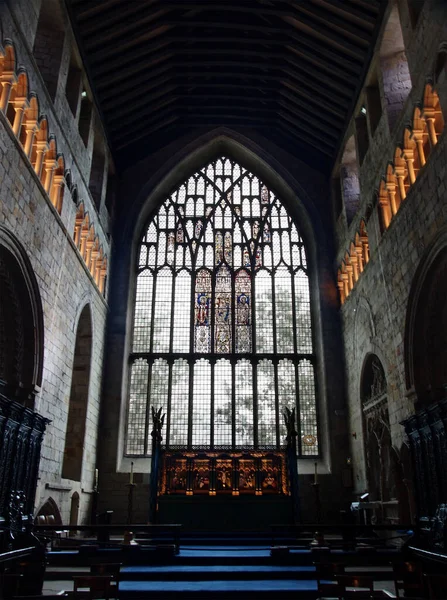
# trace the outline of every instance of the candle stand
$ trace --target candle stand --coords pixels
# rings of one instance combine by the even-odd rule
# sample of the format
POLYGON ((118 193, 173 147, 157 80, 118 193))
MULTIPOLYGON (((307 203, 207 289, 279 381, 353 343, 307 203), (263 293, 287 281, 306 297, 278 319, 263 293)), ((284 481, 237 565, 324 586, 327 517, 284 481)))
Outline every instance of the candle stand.
POLYGON ((127 525, 131 525, 133 521, 133 501, 134 489, 136 486, 136 484, 132 482, 132 483, 125 484, 128 489, 128 496, 127 517, 127 525))
POLYGON ((321 520, 321 509, 320 488, 320 484, 317 482, 312 483, 312 485, 314 492, 315 496, 316 518, 316 523, 320 524, 321 520))

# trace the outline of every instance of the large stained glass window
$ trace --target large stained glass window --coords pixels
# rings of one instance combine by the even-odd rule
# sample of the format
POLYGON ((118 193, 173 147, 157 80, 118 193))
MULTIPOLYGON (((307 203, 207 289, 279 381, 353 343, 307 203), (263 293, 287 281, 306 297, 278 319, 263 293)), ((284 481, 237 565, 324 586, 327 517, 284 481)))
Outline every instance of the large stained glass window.
POLYGON ((280 448, 285 443, 284 408, 296 407, 298 431, 298 449, 301 456, 318 456, 318 434, 315 375, 307 259, 302 237, 279 198, 257 177, 229 158, 219 158, 194 174, 167 199, 152 218, 141 240, 138 256, 132 349, 130 363, 126 454, 147 456, 151 447, 150 406, 162 407, 167 415, 163 438, 167 447, 173 449, 280 448))

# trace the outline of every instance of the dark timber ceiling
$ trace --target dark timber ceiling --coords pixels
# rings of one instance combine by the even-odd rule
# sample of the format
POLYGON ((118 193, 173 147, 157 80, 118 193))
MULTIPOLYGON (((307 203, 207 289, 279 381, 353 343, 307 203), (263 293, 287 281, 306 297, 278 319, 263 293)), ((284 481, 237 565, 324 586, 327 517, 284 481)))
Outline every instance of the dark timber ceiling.
POLYGON ((89 74, 90 82, 102 113, 112 149, 119 163, 126 165, 189 132, 225 126, 242 131, 247 128, 257 130, 280 146, 314 164, 329 166, 333 160, 354 104, 361 88, 386 1, 375 0, 66 0, 89 74))

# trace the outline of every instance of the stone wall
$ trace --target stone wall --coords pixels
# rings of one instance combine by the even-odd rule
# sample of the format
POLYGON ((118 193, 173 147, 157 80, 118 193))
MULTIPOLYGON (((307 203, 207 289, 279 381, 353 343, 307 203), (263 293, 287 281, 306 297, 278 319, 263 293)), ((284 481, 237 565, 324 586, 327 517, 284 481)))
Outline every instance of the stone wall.
MULTIPOLYGON (((421 103, 427 81, 433 83, 440 98, 446 98, 445 78, 432 79, 439 48, 447 39, 447 5, 433 0, 427 0, 414 29, 411 23, 407 5, 405 0, 398 3, 406 54, 412 83, 412 89, 399 112, 384 110, 359 171, 360 177, 360 206, 350 228, 338 225, 338 231, 345 231, 339 238, 336 269, 341 263, 362 218, 366 218, 370 250, 370 260, 341 309, 346 366, 346 384, 350 415, 351 445, 354 468, 356 492, 365 491, 367 484, 365 467, 363 425, 360 398, 362 368, 369 353, 378 355, 385 371, 392 443, 398 454, 405 440, 401 420, 414 412, 414 391, 406 387, 405 343, 407 311, 411 300, 410 292, 419 265, 426 251, 447 223, 446 169, 447 147, 445 130, 429 154, 426 165, 420 171, 389 227, 384 232, 380 221, 377 194, 381 178, 385 176, 388 162, 393 161, 395 150, 402 140, 404 127, 412 121, 415 106, 421 103)), ((385 68, 379 79, 382 108, 386 107, 388 90, 406 89, 406 84, 398 78, 403 69, 392 66, 396 73, 395 81, 389 81, 389 63, 381 61, 385 68)), ((447 105, 440 100, 445 119, 447 113, 447 105)), ((381 41, 379 37, 376 54, 380 51, 381 41)))
POLYGON ((75 118, 66 104, 65 83, 73 36, 65 21, 65 35, 60 69, 54 103, 33 55, 34 38, 40 13, 40 2, 13 2, 0 4, 1 44, 12 44, 16 59, 16 69, 25 68, 29 91, 37 95, 40 115, 46 114, 50 133, 56 140, 58 152, 64 155, 66 177, 62 209, 59 214, 49 197, 4 113, 0 113, 0 223, 13 234, 28 255, 38 283, 42 303, 44 327, 44 357, 42 385, 36 396, 35 409, 43 416, 51 420, 44 438, 35 508, 36 512, 49 498, 53 499, 65 522, 69 521, 71 496, 76 492, 80 495, 80 522, 90 518, 90 503, 96 459, 107 303, 94 281, 73 241, 77 202, 82 200, 95 223, 96 231, 107 254, 110 250, 110 242, 107 236, 108 218, 105 207, 96 210, 88 189, 93 139, 86 149, 80 140, 75 118), (90 306, 93 334, 87 409, 85 424, 86 431, 83 452, 83 470, 78 482, 61 478, 78 321, 86 304, 90 306))

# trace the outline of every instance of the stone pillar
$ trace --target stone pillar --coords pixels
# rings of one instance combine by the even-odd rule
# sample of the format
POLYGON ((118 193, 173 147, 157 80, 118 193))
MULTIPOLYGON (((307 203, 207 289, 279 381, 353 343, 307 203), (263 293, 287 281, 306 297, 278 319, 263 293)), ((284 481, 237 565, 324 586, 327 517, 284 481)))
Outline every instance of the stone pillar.
POLYGON ((105 282, 107 274, 107 268, 106 259, 101 269, 100 279, 99 282, 99 289, 101 294, 104 295, 105 291, 105 282))
POLYGON ((392 214, 394 216, 397 212, 399 208, 400 203, 399 203, 397 198, 396 197, 396 183, 392 181, 391 182, 387 182, 386 187, 392 214))
POLYGON ((64 187, 65 179, 64 175, 56 174, 53 178, 52 186, 51 191, 50 198, 52 202, 56 209, 60 215, 62 208, 62 192, 64 187))
POLYGON ((15 73, 12 71, 4 71, 0 78, 0 82, 2 86, 2 89, 0 99, 0 110, 5 113, 7 109, 10 97, 12 86, 16 79, 15 73))
POLYGON ((435 108, 425 108, 423 114, 427 127, 430 142, 432 149, 437 143, 437 136, 435 124, 435 108))
POLYGON ((426 159, 424 150, 423 145, 423 138, 424 134, 423 130, 413 130, 413 132, 412 136, 416 143, 418 155, 419 157, 420 167, 422 168, 426 163, 426 159))
POLYGON ((406 160, 408 173, 410 182, 410 185, 414 185, 416 178, 414 167, 414 150, 412 149, 407 148, 403 151, 402 155, 405 160, 406 160))
POLYGON ((44 164, 44 176, 43 181, 44 189, 50 197, 52 183, 53 179, 53 175, 57 164, 54 158, 49 159, 45 159, 44 164))
POLYGON ((388 228, 392 217, 388 195, 381 194, 379 196, 379 203, 381 211, 383 223, 386 230, 388 228))
POLYGON ((364 262, 365 266, 369 261, 370 256, 369 255, 369 241, 367 236, 361 236, 360 241, 361 239, 363 251, 364 262))
POLYGON ((403 166, 395 166, 395 173, 397 178, 400 197, 402 202, 406 197, 405 178, 407 175, 407 171, 405 167, 403 166))
POLYGON ((32 157, 31 156, 34 138, 38 125, 37 120, 33 119, 27 119, 25 123, 26 140, 25 141, 24 150, 28 158, 32 157))
POLYGON ((359 275, 358 261, 358 257, 356 252, 354 248, 354 253, 350 256, 350 260, 352 268, 353 276, 353 282, 354 284, 358 281, 359 275))
POLYGON ((15 113, 14 121, 12 126, 14 134, 19 138, 23 118, 24 112, 27 107, 27 99, 24 97, 16 97, 13 102, 15 113))
POLYGON ((360 275, 363 272, 364 266, 363 247, 361 243, 355 246, 355 250, 357 257, 358 269, 360 275))
POLYGON ((43 163, 45 154, 48 149, 48 145, 47 141, 36 141, 36 160, 34 165, 34 169, 36 173, 39 178, 41 177, 43 163))

